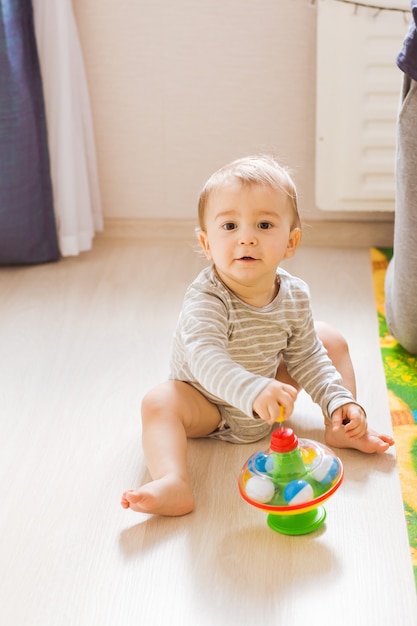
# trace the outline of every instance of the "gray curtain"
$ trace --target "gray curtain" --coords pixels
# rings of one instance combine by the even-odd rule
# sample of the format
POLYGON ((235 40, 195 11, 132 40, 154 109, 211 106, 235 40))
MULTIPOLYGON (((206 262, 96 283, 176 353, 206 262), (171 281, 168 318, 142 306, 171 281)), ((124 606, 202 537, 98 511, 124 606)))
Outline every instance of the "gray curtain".
POLYGON ((0 265, 32 264, 58 260, 59 254, 53 205, 43 93, 34 30, 32 6, 31 0, 0 0, 0 265))

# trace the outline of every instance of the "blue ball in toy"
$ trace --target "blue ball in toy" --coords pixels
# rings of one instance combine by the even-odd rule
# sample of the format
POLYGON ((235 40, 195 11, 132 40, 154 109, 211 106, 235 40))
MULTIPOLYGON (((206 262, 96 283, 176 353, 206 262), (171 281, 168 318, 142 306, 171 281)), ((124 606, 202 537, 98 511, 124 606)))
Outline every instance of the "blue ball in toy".
POLYGON ((254 473, 268 473, 267 465, 268 459, 268 455, 262 452, 260 452, 255 455, 249 459, 248 466, 250 471, 254 473))
POLYGON ((340 467, 337 458, 330 456, 325 456, 317 466, 311 472, 312 477, 318 482, 323 485, 330 485, 335 479, 339 475, 340 467))
POLYGON ((294 480, 287 484, 284 490, 284 498, 288 505, 296 505, 304 503, 309 501, 313 499, 314 495, 313 488, 308 482, 304 480, 298 479, 299 480, 294 480))

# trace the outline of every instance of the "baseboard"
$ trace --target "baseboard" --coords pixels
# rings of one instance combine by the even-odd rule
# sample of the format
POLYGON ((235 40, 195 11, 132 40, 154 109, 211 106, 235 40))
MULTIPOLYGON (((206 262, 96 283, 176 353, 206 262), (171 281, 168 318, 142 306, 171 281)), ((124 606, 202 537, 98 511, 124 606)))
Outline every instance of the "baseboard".
POLYGON ((368 248, 369 247, 392 247, 393 243, 394 221, 313 221, 304 224, 303 228, 302 241, 303 245, 314 247, 368 248))
MULTIPOLYGON (((393 243, 393 221, 375 222, 331 221, 311 221, 303 225, 302 244, 311 247, 339 247, 346 248, 391 247, 393 243)), ((113 218, 106 218, 104 222, 104 231, 98 234, 97 238, 116 239, 159 240, 194 240, 196 224, 193 220, 169 219, 113 218)))
POLYGON ((171 219, 113 218, 104 218, 104 232, 99 233, 97 237, 116 239, 138 239, 143 240, 166 239, 193 239, 195 236, 195 230, 197 223, 191 220, 171 219))

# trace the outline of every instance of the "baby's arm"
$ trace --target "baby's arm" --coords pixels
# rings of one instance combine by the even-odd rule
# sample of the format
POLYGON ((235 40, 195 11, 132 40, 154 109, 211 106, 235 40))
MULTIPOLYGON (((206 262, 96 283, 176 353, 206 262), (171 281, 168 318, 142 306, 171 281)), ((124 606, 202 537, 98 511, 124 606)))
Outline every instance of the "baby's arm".
POLYGON ((356 439, 361 437, 367 432, 367 426, 366 415, 361 406, 352 402, 341 406, 333 412, 331 417, 332 421, 332 431, 338 431, 344 425, 345 435, 352 439, 356 439))
POLYGON ((229 344, 229 337, 233 331, 229 319, 229 310, 222 300, 209 294, 192 291, 185 302, 175 337, 171 362, 171 376, 175 378, 196 383, 212 396, 238 409, 249 417, 253 417, 254 400, 271 381, 271 377, 251 371, 249 367, 254 362, 247 336, 244 346, 232 351, 229 344))
POLYGON ((253 411, 262 419, 269 424, 272 425, 277 421, 280 416, 281 407, 283 407, 285 412, 285 418, 288 419, 293 412, 294 402, 297 396, 297 390, 291 385, 280 382, 276 380, 272 380, 259 394, 255 399, 253 405, 253 411))

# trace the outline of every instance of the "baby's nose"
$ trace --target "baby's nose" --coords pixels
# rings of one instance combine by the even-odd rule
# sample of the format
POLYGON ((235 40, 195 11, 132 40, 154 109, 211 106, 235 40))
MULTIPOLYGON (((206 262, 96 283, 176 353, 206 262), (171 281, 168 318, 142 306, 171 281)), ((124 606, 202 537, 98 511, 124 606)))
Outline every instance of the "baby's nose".
POLYGON ((258 242, 257 241, 256 233, 253 228, 249 227, 245 227, 247 228, 242 228, 240 233, 239 234, 239 239, 241 244, 244 245, 254 245, 258 242))

